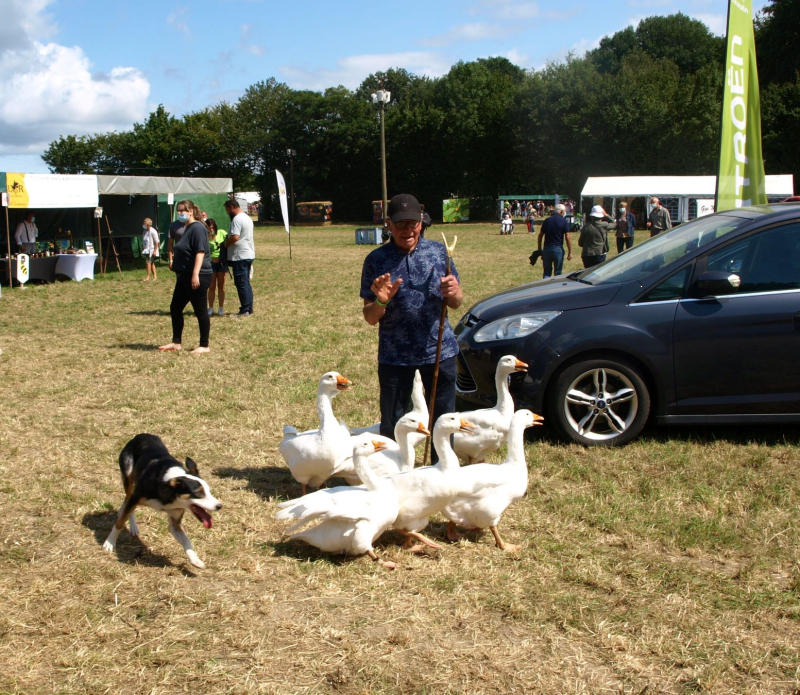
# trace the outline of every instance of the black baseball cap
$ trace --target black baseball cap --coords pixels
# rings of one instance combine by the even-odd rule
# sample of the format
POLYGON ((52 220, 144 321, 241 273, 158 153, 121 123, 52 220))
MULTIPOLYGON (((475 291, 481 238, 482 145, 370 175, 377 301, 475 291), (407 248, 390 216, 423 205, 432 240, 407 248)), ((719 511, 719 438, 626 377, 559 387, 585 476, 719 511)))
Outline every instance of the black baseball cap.
POLYGON ((409 194, 400 194, 393 197, 388 205, 388 216, 393 222, 397 222, 405 220, 413 220, 420 221, 422 216, 422 210, 420 205, 416 198, 409 194))

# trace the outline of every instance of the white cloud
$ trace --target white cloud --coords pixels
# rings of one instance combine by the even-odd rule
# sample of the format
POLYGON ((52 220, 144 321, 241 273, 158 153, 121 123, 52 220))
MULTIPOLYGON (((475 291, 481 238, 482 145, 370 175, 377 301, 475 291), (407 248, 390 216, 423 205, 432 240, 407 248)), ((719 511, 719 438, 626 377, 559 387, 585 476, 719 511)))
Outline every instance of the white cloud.
POLYGON ((531 19, 539 16, 539 8, 538 3, 529 1, 519 2, 515 0, 481 0, 478 6, 471 10, 471 14, 483 13, 487 12, 500 19, 507 20, 516 20, 531 19))
POLYGON ((141 72, 132 68, 116 67, 108 72, 92 72, 92 64, 80 47, 66 47, 52 42, 43 44, 32 38, 53 33, 54 29, 43 12, 49 2, 42 0, 26 3, 21 0, 3 0, 0 7, 8 24, 0 32, 0 38, 4 39, 8 25, 13 27, 14 41, 0 43, 0 154, 40 153, 52 140, 67 134, 83 135, 129 127, 148 113, 149 82, 141 72))
POLYGON ((185 6, 172 11, 168 16, 166 21, 168 25, 181 32, 188 38, 191 34, 186 18, 189 8, 185 6))
POLYGON ((327 69, 321 68, 311 69, 295 66, 282 66, 280 70, 291 88, 321 91, 332 86, 342 85, 350 89, 356 89, 368 75, 391 68, 403 68, 416 75, 431 77, 438 77, 448 72, 451 66, 450 62, 434 52, 407 52, 403 53, 375 54, 351 56, 337 60, 336 69, 327 69))
POLYGON ((263 56, 266 52, 266 47, 259 45, 250 43, 250 37, 253 32, 253 25, 247 24, 242 24, 240 32, 240 43, 243 50, 249 54, 255 56, 263 56))
POLYGON ((507 34, 508 28, 499 23, 495 24, 479 22, 454 26, 448 31, 443 34, 424 38, 419 40, 420 44, 425 46, 438 47, 498 38, 507 34))
POLYGON ((530 67, 530 60, 529 55, 520 51, 516 48, 514 48, 504 54, 507 59, 519 67, 526 68, 530 67))
POLYGON ((668 7, 674 5, 673 0, 628 0, 628 5, 632 7, 647 9, 668 7))
POLYGON ((725 35, 727 28, 727 15, 723 14, 715 14, 709 13, 707 14, 697 14, 689 15, 696 19, 702 21, 709 29, 713 33, 717 35, 725 35))

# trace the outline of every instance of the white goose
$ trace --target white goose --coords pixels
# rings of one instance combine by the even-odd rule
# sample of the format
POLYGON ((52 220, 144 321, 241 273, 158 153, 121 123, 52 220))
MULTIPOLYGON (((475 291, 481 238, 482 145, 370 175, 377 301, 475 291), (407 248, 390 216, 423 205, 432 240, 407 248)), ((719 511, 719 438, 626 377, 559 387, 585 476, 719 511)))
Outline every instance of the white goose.
MULTIPOLYGON (((456 474, 459 468, 459 461, 450 444, 450 435, 459 432, 469 433, 474 429, 472 424, 457 413, 449 413, 441 416, 435 424, 432 439, 439 457, 438 464, 417 468, 397 475, 391 478, 399 497, 400 509, 393 527, 406 536, 405 547, 409 547, 415 539, 433 548, 442 547, 419 533, 427 524, 430 516, 443 510, 450 502, 458 491, 456 474)), ((412 551, 420 550, 422 546, 413 546, 412 551)))
POLYGON ((466 436, 460 433, 455 435, 453 447, 458 457, 470 464, 485 460, 486 455, 498 449, 505 440, 514 411, 514 403, 509 390, 508 381, 509 375, 515 372, 525 372, 529 366, 512 355, 506 355, 499 360, 496 371, 495 380, 497 400, 495 407, 465 412, 463 416, 476 426, 475 436, 466 436))
POLYGON ((365 484, 357 487, 344 486, 316 491, 300 498, 279 504, 280 511, 275 516, 276 520, 297 520, 284 533, 293 539, 302 540, 326 552, 359 555, 365 554, 389 569, 394 569, 397 564, 379 559, 373 548, 373 543, 394 521, 399 510, 397 494, 390 478, 377 477, 372 471, 367 461, 368 455, 381 450, 383 442, 371 442, 367 434, 364 439, 356 445, 353 456, 356 470, 365 484), (298 533, 296 531, 315 519, 320 521, 317 525, 298 533))
MULTIPOLYGON (((368 464, 374 473, 381 477, 390 477, 406 471, 413 470, 415 463, 415 450, 412 441, 418 437, 426 438, 430 434, 423 421, 411 412, 399 419, 395 427, 395 441, 381 436, 365 433, 372 438, 373 443, 380 440, 385 446, 368 456, 368 464)), ((356 485, 362 482, 359 477, 353 465, 354 461, 352 456, 347 456, 341 461, 337 463, 335 475, 343 477, 349 484, 356 485)), ((366 435, 362 434, 357 437, 352 437, 351 442, 354 447, 366 435)))
MULTIPOLYGON (((412 409, 405 414, 415 417, 427 426, 429 422, 429 413, 428 406, 425 400, 422 379, 419 370, 416 370, 413 385, 411 397, 412 409)), ((351 433, 354 437, 365 433, 376 434, 380 434, 380 423, 376 423, 368 427, 351 429, 351 433)), ((411 437, 411 444, 413 448, 416 448, 425 442, 425 440, 429 434, 414 433, 411 437)))
POLYGON ((308 486, 319 487, 335 472, 336 463, 351 451, 350 434, 346 426, 337 421, 332 411, 332 399, 341 392, 350 388, 351 382, 337 372, 331 371, 323 375, 318 386, 316 404, 320 422, 320 429, 298 434, 294 428, 284 428, 284 438, 279 447, 279 451, 283 457, 293 476, 301 485, 304 495, 308 486))
POLYGON ((517 546, 504 542, 500 536, 497 527, 502 515, 511 504, 526 495, 528 480, 528 471, 524 449, 524 432, 527 427, 541 424, 545 419, 529 410, 521 409, 513 415, 508 435, 508 455, 502 464, 481 463, 460 468, 456 476, 458 491, 456 497, 444 508, 443 513, 449 520, 447 538, 454 541, 460 537, 456 531, 456 523, 468 529, 490 529, 495 538, 496 546, 503 550, 512 552, 518 550, 517 546))

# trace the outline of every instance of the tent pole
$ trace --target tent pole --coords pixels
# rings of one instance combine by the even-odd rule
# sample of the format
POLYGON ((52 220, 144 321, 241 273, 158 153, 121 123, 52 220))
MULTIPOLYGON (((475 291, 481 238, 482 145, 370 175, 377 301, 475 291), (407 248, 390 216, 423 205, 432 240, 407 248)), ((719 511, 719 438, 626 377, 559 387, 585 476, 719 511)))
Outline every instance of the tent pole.
POLYGON ((101 218, 97 217, 98 248, 98 259, 100 267, 102 278, 105 274, 103 266, 103 256, 102 247, 101 228, 100 219, 101 218))
POLYGON ((9 288, 13 287, 12 286, 11 255, 9 223, 8 206, 4 206, 5 214, 6 231, 7 243, 7 260, 8 278, 9 288))

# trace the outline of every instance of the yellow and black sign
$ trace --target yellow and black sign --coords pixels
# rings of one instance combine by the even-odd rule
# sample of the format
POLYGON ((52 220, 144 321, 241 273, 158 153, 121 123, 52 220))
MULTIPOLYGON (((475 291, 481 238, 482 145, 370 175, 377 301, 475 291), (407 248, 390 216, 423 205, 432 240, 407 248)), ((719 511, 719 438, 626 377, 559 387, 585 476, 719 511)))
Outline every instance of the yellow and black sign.
POLYGON ((8 193, 9 203, 9 208, 18 208, 27 209, 29 206, 29 197, 25 180, 25 174, 21 173, 6 173, 6 189, 8 193))

